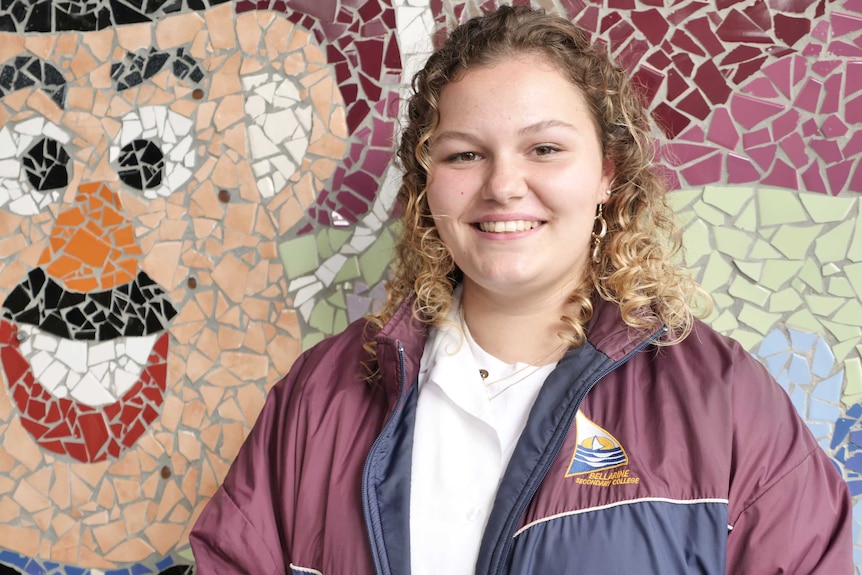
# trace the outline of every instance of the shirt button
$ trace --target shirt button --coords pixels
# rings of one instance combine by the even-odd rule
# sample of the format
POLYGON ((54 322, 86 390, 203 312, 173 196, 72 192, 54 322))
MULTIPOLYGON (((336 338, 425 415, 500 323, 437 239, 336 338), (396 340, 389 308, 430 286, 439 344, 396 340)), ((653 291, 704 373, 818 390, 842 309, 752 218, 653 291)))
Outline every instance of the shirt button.
POLYGON ((478 521, 482 516, 482 510, 478 507, 471 507, 468 511, 466 515, 467 519, 472 522, 478 521))

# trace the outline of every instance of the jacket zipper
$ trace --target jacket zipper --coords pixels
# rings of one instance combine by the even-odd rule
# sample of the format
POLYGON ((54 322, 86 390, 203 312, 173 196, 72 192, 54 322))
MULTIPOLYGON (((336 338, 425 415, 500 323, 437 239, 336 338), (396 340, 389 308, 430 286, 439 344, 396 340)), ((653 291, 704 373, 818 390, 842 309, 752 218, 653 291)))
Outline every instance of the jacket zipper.
POLYGON ((368 497, 368 488, 371 463, 382 439, 386 435, 396 418, 395 416, 401 408, 406 388, 406 369, 403 346, 399 340, 397 346, 400 364, 401 384, 399 396, 392 414, 373 443, 366 459, 363 471, 363 479, 361 493, 366 526, 376 575, 383 575, 383 564, 378 547, 378 543, 382 533, 379 527, 379 522, 372 521, 372 513, 371 504, 368 497))
POLYGON ((508 519, 502 536, 506 538, 503 549, 496 567, 492 564, 490 571, 496 575, 505 575, 504 571, 514 544, 514 534, 517 524, 545 477, 556 458, 568 433, 573 418, 584 398, 599 381, 606 375, 628 361, 633 356, 641 351, 654 341, 666 333, 668 328, 664 326, 636 347, 625 356, 599 373, 584 389, 573 404, 575 409, 566 416, 568 424, 559 428, 550 451, 550 457, 546 458, 535 481, 529 485, 519 498, 508 519))

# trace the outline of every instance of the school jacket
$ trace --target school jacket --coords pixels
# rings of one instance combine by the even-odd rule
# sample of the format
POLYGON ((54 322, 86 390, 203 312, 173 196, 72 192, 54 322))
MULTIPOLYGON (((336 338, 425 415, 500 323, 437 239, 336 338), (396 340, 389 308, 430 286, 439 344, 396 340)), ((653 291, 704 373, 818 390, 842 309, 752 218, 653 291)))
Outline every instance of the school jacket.
MULTIPOLYGON (((785 392, 741 346, 699 322, 684 342, 660 348, 651 343, 664 332, 638 333, 624 326, 616 305, 597 301, 585 344, 568 352, 543 385, 501 483, 485 530, 475 571, 479 575, 550 575, 801 574, 852 575, 851 501, 846 485, 796 413, 785 392)), ((220 488, 202 512, 190 536, 199 575, 257 574, 409 575, 409 491, 419 366, 427 329, 413 318, 407 301, 376 337, 380 379, 375 386, 363 381, 365 323, 359 321, 301 355, 286 377, 269 392, 264 408, 220 488)))

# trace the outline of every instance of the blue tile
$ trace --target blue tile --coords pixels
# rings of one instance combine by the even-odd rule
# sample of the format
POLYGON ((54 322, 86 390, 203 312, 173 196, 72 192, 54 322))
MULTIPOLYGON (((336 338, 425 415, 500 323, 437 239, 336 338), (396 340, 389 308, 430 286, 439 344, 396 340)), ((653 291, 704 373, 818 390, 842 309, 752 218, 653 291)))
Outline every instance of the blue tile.
POLYGON ((836 403, 840 402, 844 376, 844 371, 843 370, 827 379, 826 379, 817 384, 812 393, 812 396, 826 401, 836 403))
POLYGON ((13 566, 21 568, 24 568, 27 563, 28 558, 13 552, 4 550, 0 552, 0 561, 13 566))
POLYGON ((856 480, 852 481, 848 481, 848 485, 850 489, 851 496, 856 496, 862 494, 862 480, 856 480))
POLYGON ((841 414, 840 408, 836 406, 817 399, 812 399, 809 404, 808 419, 815 421, 834 423, 841 414))
POLYGON ((862 453, 857 453, 852 456, 848 458, 844 463, 845 467, 858 472, 862 471, 862 453))
POLYGON ((822 439, 827 444, 823 446, 824 450, 828 449, 828 442, 831 437, 832 431, 832 425, 822 423, 806 422, 807 426, 817 440, 822 439))
POLYGON ((850 433, 850 441, 853 445, 857 446, 862 447, 862 430, 857 430, 850 433))
POLYGON ((806 386, 811 383, 811 373, 806 358, 794 353, 791 357, 789 370, 791 382, 801 385, 806 386))
POLYGON ((815 375, 822 378, 829 375, 835 364, 835 356, 831 349, 824 339, 818 338, 812 364, 812 370, 815 375))
POLYGON ((783 351, 787 351, 790 347, 789 342, 785 335, 780 330, 774 330, 768 334, 761 344, 757 353, 761 356, 766 357, 783 351))
POLYGON ((789 352, 783 352, 764 357, 766 365, 771 374, 775 377, 784 369, 790 359, 791 353, 789 352))
POLYGON ((806 411, 807 395, 803 389, 796 387, 790 394, 791 400, 797 411, 801 417, 806 418, 806 411))
POLYGON ((792 343, 793 348, 799 351, 806 352, 811 349, 818 336, 817 334, 797 331, 798 330, 788 329, 792 343))
POLYGON ((150 568, 144 565, 140 564, 134 564, 131 568, 131 575, 150 575, 154 572, 150 568))
POLYGON ((846 417, 847 416, 859 419, 862 414, 862 404, 858 403, 850 407, 845 413, 846 417))

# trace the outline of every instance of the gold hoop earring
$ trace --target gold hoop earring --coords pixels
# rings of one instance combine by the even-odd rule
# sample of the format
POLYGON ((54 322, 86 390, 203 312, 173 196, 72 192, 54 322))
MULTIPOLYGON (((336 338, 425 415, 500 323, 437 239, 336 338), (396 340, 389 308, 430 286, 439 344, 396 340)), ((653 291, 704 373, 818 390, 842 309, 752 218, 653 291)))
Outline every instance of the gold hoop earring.
POLYGON ((593 230, 592 235, 593 245, 592 254, 592 261, 597 264, 601 262, 600 253, 600 247, 602 239, 606 236, 608 230, 608 226, 603 214, 603 204, 598 204, 597 211, 594 220, 594 229, 595 231, 595 223, 598 223, 600 231, 597 233, 593 230))

